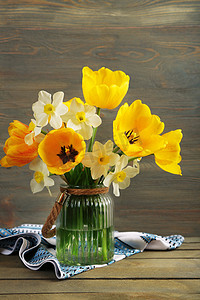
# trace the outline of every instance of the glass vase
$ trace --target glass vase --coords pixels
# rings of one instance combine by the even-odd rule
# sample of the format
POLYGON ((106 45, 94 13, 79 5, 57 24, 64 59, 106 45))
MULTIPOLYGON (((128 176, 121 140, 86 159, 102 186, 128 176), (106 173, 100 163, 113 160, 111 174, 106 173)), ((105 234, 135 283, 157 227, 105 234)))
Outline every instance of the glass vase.
MULTIPOLYGON (((57 219, 56 226, 56 254, 59 261, 64 264, 69 265, 91 265, 109 263, 112 259, 114 254, 113 215, 113 201, 109 193, 106 192, 107 188, 98 187, 91 189, 82 189, 77 187, 74 189, 68 189, 68 191, 76 190, 81 191, 81 195, 73 194, 71 191, 67 198, 57 219)), ((66 188, 61 187, 61 191, 66 188)))

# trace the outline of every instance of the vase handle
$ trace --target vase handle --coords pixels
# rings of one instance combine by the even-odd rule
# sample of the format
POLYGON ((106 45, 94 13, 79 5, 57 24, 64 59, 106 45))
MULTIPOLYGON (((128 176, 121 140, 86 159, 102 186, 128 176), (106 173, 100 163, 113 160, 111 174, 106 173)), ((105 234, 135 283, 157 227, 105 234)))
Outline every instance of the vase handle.
POLYGON ((65 192, 61 192, 59 196, 57 198, 53 207, 42 228, 42 234, 45 238, 49 238, 54 236, 56 234, 56 230, 55 226, 52 230, 52 227, 54 224, 57 218, 67 197, 67 193, 65 192))

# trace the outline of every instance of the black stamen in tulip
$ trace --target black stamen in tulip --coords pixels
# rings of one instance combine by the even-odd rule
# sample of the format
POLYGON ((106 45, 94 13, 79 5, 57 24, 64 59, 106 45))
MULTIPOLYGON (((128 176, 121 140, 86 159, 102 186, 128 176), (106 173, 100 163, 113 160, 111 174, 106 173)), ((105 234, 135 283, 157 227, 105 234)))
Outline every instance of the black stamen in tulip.
POLYGON ((61 150, 59 154, 56 155, 62 160, 63 164, 64 164, 70 161, 75 162, 75 158, 78 154, 78 151, 73 148, 72 143, 70 146, 64 147, 66 146, 61 146, 61 150))

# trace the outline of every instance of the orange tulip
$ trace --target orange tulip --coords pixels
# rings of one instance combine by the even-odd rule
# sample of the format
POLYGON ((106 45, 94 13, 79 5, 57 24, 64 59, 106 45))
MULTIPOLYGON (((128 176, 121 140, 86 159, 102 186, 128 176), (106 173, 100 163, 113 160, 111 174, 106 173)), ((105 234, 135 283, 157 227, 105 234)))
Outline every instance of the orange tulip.
POLYGON ((10 125, 8 129, 8 132, 10 136, 6 141, 5 144, 4 149, 3 149, 6 155, 0 161, 1 166, 4 167, 9 167, 16 166, 20 167, 25 165, 29 163, 35 158, 38 156, 38 143, 34 141, 32 145, 27 145, 24 140, 25 136, 31 132, 31 131, 28 126, 17 120, 14 120, 10 125))
POLYGON ((62 129, 53 130, 48 133, 40 144, 38 150, 40 156, 45 164, 46 164, 49 171, 54 174, 61 175, 69 171, 82 161, 83 157, 85 153, 86 145, 83 139, 83 137, 70 128, 60 128, 62 129))

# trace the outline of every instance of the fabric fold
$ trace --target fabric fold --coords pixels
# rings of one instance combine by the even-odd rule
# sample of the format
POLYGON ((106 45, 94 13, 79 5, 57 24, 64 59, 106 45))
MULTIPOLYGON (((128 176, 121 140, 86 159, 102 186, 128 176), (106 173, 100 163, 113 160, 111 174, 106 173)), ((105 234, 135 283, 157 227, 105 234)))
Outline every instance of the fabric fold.
POLYGON ((140 232, 120 232, 116 231, 114 232, 115 244, 115 251, 113 260, 107 264, 100 265, 78 266, 67 266, 60 263, 56 257, 56 237, 48 239, 42 236, 41 231, 43 225, 35 224, 24 224, 10 229, 0 228, 0 253, 4 255, 10 255, 15 252, 18 252, 20 258, 26 267, 32 270, 39 270, 44 264, 49 263, 53 264, 56 277, 59 279, 65 279, 92 269, 106 266, 130 256, 144 251, 145 250, 173 250, 181 246, 184 240, 184 237, 180 235, 173 235, 164 237, 159 235, 140 232))

